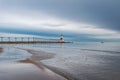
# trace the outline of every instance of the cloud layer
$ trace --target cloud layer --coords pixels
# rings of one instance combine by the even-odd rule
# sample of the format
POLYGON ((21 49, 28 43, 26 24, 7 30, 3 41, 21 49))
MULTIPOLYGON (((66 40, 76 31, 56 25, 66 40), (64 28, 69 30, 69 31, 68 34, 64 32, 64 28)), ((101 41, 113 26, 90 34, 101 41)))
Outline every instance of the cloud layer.
POLYGON ((23 29, 29 32, 35 32, 40 34, 41 31, 42 35, 44 31, 46 34, 44 35, 64 33, 69 36, 72 35, 72 37, 77 37, 81 36, 81 34, 85 35, 88 39, 88 37, 98 39, 120 39, 120 32, 119 34, 120 29, 120 25, 119 20, 120 22, 120 15, 119 17, 120 12, 119 8, 120 4, 120 1, 118 0, 93 0, 48 0, 0 0, 0 24, 1 32, 3 29, 3 33, 5 29, 6 31, 6 32, 11 30, 12 31, 11 29, 17 29, 21 31, 21 34, 23 29))

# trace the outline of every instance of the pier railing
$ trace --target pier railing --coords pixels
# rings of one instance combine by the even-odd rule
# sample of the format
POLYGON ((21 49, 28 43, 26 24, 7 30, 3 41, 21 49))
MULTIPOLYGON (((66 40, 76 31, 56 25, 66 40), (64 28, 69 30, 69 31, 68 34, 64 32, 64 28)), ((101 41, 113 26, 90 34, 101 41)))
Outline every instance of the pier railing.
POLYGON ((0 37, 0 43, 64 43, 66 42, 61 42, 60 39, 52 39, 46 38, 32 37, 0 37))

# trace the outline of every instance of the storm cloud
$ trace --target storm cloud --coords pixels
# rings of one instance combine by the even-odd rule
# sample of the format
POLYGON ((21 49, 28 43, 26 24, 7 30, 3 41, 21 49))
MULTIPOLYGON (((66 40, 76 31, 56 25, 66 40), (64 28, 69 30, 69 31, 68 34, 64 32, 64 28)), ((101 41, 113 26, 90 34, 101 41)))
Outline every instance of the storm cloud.
POLYGON ((120 30, 120 14, 120 8, 119 10, 120 5, 120 1, 118 0, 1 0, 1 8, 6 9, 11 9, 15 10, 16 9, 28 9, 32 11, 36 10, 45 12, 51 15, 56 16, 62 18, 68 19, 69 20, 81 22, 85 23, 86 22, 92 24, 101 25, 98 27, 104 27, 109 29, 120 30))
POLYGON ((0 22, 2 25, 2 26, 7 23, 12 24, 11 27, 13 24, 13 22, 16 22, 17 26, 19 25, 17 24, 23 24, 19 26, 21 26, 29 28, 26 26, 36 26, 36 30, 37 30, 39 26, 41 30, 46 30, 46 29, 54 31, 54 30, 58 30, 60 32, 65 32, 67 31, 78 35, 81 34, 90 34, 95 35, 94 38, 96 37, 97 38, 106 37, 111 35, 114 36, 113 34, 118 35, 115 37, 119 37, 120 27, 120 8, 119 10, 120 5, 120 1, 118 0, 0 0, 0 7, 1 15, 5 13, 7 17, 6 20, 3 16, 0 21, 0 22), (10 13, 18 17, 16 18, 17 17, 13 18, 17 21, 12 21, 11 22, 10 13), (100 36, 100 37, 96 35, 95 34, 101 35, 100 36), (26 16, 29 17, 31 18, 26 18, 26 16), (21 17, 21 16, 23 16, 22 20, 21 17), (43 22, 44 23, 39 23, 39 22, 43 22), (27 24, 30 23, 32 24, 27 24), (105 34, 104 36, 102 35, 105 34), (9 19, 10 17, 10 21, 9 19), (23 21, 25 22, 22 22, 23 21))

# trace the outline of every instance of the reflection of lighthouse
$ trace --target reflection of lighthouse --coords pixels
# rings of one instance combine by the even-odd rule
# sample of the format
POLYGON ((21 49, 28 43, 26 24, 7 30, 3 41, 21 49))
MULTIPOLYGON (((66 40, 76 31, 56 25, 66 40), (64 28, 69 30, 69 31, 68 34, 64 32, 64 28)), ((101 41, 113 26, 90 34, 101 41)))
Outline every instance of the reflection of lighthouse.
POLYGON ((62 33, 60 37, 60 42, 64 42, 64 39, 62 33))

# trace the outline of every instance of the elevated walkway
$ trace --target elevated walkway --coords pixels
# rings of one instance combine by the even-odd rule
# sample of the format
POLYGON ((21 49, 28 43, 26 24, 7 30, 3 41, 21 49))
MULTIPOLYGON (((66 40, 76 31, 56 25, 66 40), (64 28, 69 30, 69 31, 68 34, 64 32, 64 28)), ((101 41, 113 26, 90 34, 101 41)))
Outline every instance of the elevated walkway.
POLYGON ((31 37, 0 37, 0 44, 28 44, 32 43, 30 44, 44 43, 71 43, 73 42, 62 41, 59 39, 51 39, 45 38, 31 37))

